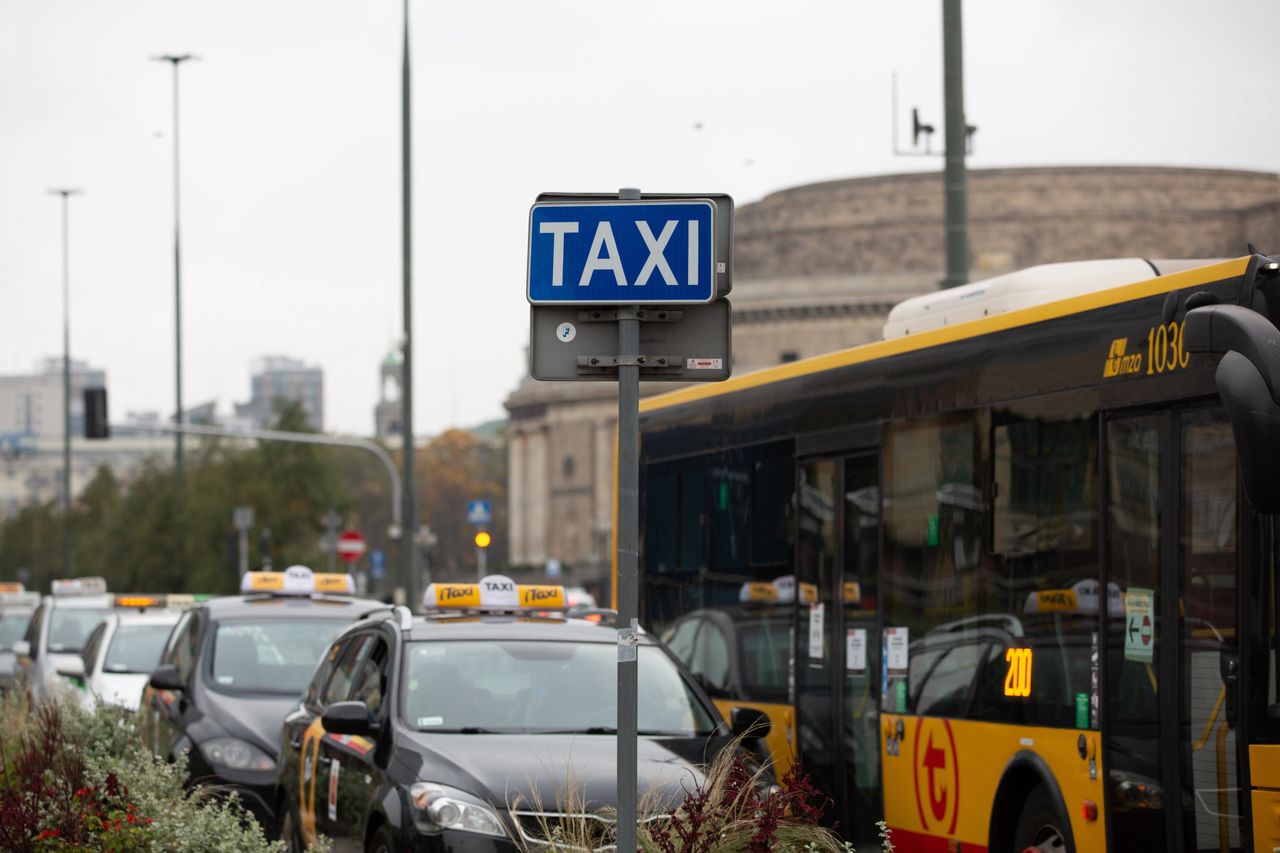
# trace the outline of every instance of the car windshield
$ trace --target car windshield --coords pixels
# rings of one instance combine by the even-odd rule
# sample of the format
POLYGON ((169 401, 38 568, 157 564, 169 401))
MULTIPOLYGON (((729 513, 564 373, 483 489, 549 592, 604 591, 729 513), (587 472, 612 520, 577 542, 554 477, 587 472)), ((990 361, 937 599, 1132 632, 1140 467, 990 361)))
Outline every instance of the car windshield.
POLYGON ((9 650, 14 644, 22 639, 24 635, 32 617, 32 613, 16 613, 0 614, 0 651, 9 650))
POLYGON ((48 642, 48 651, 61 654, 76 654, 80 653, 89 634, 109 611, 104 608, 81 608, 55 607, 52 614, 48 642))
POLYGON ((151 673, 157 665, 172 627, 166 624, 150 625, 121 625, 115 630, 102 667, 105 673, 151 673))
POLYGON ((333 635, 348 623, 349 619, 290 619, 286 620, 237 621, 220 623, 216 631, 212 656, 212 682, 215 689, 258 693, 299 694, 305 689, 333 635))
MULTIPOLYGON (((616 726, 616 689, 617 649, 615 644, 542 641, 442 641, 413 643, 409 645, 401 706, 407 724, 423 731, 611 734, 616 726)), ((715 730, 710 714, 682 679, 675 665, 661 648, 641 646, 638 659, 639 696, 638 729, 642 735, 705 736, 715 730)))

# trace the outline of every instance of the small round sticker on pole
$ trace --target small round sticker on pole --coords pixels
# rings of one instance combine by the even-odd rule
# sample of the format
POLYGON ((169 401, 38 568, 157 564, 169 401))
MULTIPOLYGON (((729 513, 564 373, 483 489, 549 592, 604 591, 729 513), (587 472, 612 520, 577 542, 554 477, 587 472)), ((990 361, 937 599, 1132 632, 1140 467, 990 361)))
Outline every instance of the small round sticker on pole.
POLYGON ((576 328, 574 324, 569 322, 563 322, 557 328, 556 333, 557 339, 564 343, 572 342, 576 336, 576 328))

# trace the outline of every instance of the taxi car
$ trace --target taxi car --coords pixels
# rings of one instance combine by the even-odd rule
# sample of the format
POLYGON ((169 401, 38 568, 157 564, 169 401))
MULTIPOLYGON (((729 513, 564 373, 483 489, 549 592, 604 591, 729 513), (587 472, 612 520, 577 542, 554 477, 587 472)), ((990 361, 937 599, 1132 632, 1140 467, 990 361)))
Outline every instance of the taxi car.
POLYGON ((53 580, 50 595, 43 597, 22 639, 13 646, 17 660, 16 674, 20 689, 27 691, 33 703, 38 704, 51 698, 65 696, 75 689, 67 679, 77 675, 81 667, 80 656, 89 633, 113 607, 113 598, 107 591, 105 579, 98 577, 53 580))
POLYGON ((32 618, 41 598, 38 592, 26 591, 22 583, 14 582, 0 582, 0 693, 14 689, 16 685, 16 655, 13 649, 15 644, 22 639, 32 618))
MULTIPOLYGON (((566 613, 561 587, 519 586, 504 576, 490 576, 472 584, 430 584, 423 597, 427 615, 413 618, 404 606, 371 613, 335 637, 300 701, 284 721, 279 776, 279 834, 291 850, 302 850, 325 835, 337 850, 508 851, 540 848, 565 820, 589 821, 608 840, 613 828, 600 811, 616 805, 616 630, 566 613)), ((700 781, 702 769, 734 735, 684 668, 659 644, 642 632, 639 638, 638 789, 659 800, 677 802, 700 781)), ((758 718, 740 720, 742 731, 758 722, 758 718)))
POLYGON ((179 607, 194 603, 193 596, 116 595, 115 600, 116 609, 103 618, 88 636, 81 656, 82 666, 77 687, 81 688, 77 696, 83 706, 90 711, 100 702, 119 705, 130 710, 137 710, 141 695, 153 670, 157 667, 168 638, 181 613, 179 607))
POLYGON ((316 574, 304 566, 291 566, 283 572, 249 572, 242 577, 241 595, 216 598, 197 603, 179 616, 141 698, 139 723, 145 741, 156 756, 174 760, 187 753, 189 780, 238 794, 242 803, 266 829, 273 826, 280 724, 308 683, 332 636, 354 619, 385 604, 354 598, 355 579, 345 574, 316 574))

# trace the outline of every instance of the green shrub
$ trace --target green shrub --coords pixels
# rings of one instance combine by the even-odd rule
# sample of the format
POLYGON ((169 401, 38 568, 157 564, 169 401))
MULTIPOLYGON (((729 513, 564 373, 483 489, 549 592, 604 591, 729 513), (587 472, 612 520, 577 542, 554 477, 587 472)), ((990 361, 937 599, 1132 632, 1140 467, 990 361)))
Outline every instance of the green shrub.
POLYGON ((178 853, 280 853, 283 845, 267 841, 259 827, 233 796, 214 796, 202 787, 185 788, 186 767, 154 758, 143 744, 135 715, 120 708, 102 704, 92 713, 71 705, 47 704, 34 712, 20 700, 8 698, 0 708, 0 849, 29 853, 109 850, 178 853))

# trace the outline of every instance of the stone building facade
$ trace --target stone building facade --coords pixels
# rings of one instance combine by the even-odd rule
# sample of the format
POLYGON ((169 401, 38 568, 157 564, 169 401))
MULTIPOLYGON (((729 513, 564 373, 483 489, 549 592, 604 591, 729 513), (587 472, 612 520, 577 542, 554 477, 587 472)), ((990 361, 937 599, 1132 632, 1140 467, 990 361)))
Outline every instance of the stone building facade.
MULTIPOLYGON (((833 181, 782 190, 736 210, 734 288, 732 292, 734 375, 879 339, 887 311, 904 298, 933 290, 942 279, 945 255, 942 174, 914 173, 833 181)), ((1265 252, 1280 253, 1280 174, 1243 171, 1152 167, 1098 167, 973 170, 968 174, 971 281, 1042 263, 1109 257, 1222 258, 1244 255, 1249 242, 1265 252)), ((616 386, 611 383, 539 383, 526 378, 508 397, 510 558, 513 565, 537 565, 558 558, 584 583, 605 575, 611 562, 616 386)), ((668 384, 643 384, 642 396, 672 389, 668 384)))

